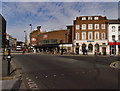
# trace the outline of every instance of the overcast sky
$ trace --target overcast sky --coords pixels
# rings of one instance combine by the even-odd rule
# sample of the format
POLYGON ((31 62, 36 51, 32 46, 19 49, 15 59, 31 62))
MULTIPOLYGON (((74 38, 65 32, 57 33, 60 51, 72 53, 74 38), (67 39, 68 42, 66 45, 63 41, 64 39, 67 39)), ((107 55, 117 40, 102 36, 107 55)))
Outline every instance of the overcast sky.
POLYGON ((66 29, 66 25, 70 25, 73 24, 73 20, 74 20, 76 16, 80 16, 95 15, 99 15, 103 16, 104 14, 103 10, 104 11, 105 9, 105 15, 106 15, 108 19, 117 19, 118 17, 118 2, 37 2, 38 0, 35 2, 15 2, 12 0, 13 2, 9 2, 9 0, 4 0, 7 2, 2 2, 2 14, 6 20, 7 22, 7 33, 20 40, 24 41, 24 31, 27 31, 28 35, 28 39, 29 38, 30 28, 29 24, 31 24, 33 25, 33 29, 36 29, 37 25, 41 25, 42 29, 42 31, 46 30, 46 29, 50 31, 52 30, 59 29, 66 29))

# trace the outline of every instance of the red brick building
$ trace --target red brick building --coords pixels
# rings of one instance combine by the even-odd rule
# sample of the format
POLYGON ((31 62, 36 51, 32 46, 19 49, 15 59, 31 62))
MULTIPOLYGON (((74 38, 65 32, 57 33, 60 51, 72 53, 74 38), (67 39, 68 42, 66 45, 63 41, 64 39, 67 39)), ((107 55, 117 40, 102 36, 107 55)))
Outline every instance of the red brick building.
POLYGON ((72 38, 74 49, 74 53, 80 54, 84 52, 83 51, 87 50, 89 53, 90 54, 94 54, 95 51, 103 53, 106 53, 108 49, 107 47, 108 43, 108 28, 107 23, 108 25, 108 19, 106 17, 98 16, 79 16, 81 17, 76 17, 76 20, 73 21, 74 25, 73 23, 72 32, 72 38))
POLYGON ((40 27, 37 27, 37 30, 34 31, 30 33, 30 43, 32 46, 36 46, 38 48, 44 50, 42 51, 51 50, 55 50, 60 51, 58 50, 63 49, 67 51, 67 52, 71 52, 72 48, 71 49, 72 45, 72 37, 71 33, 72 31, 73 30, 69 29, 69 27, 65 30, 60 30, 45 32, 40 32, 40 27))

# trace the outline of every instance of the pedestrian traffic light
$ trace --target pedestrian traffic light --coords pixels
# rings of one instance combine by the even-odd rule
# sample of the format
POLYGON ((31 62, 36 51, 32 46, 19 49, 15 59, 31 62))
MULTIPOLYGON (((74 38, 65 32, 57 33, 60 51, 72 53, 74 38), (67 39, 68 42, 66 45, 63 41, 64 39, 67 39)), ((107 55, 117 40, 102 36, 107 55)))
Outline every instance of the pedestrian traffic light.
POLYGON ((0 20, 3 22, 1 22, 2 28, 1 27, 2 31, 2 48, 5 48, 6 46, 6 21, 0 14, 1 18, 0 20))

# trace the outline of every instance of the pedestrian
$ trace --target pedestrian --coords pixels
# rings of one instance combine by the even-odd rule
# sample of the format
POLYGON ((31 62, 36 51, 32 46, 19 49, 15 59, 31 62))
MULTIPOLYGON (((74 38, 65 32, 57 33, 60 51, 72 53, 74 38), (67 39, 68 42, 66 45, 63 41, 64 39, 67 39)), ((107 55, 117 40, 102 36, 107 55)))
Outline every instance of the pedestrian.
POLYGON ((23 48, 23 55, 25 52, 25 48, 23 48))
POLYGON ((87 54, 87 50, 85 48, 86 56, 87 54))
POLYGON ((95 48, 95 56, 97 52, 95 48))

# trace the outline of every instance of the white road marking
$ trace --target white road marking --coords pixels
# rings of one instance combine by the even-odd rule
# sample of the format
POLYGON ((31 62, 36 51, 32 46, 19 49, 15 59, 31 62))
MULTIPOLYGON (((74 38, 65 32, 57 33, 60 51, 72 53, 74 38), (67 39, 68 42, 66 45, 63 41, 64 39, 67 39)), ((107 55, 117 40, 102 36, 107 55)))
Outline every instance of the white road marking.
POLYGON ((28 81, 31 81, 31 79, 28 79, 28 81))
POLYGON ((44 76, 47 78, 49 76, 44 76))
POLYGON ((84 74, 85 74, 85 72, 81 72, 84 74))
POLYGON ((55 77, 57 75, 52 75, 55 77))
POLYGON ((36 75, 36 80, 38 78, 36 75))

